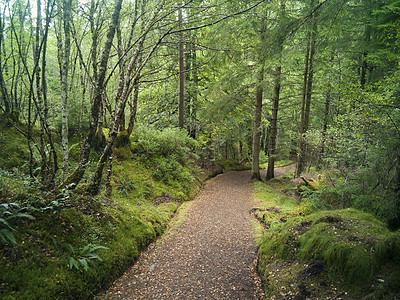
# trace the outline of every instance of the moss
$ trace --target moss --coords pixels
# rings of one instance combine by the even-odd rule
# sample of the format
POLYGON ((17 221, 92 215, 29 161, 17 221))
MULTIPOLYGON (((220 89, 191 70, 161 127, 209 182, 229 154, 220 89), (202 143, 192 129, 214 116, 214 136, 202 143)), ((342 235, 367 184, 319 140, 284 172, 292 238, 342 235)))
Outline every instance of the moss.
POLYGON ((119 131, 114 141, 114 146, 117 148, 121 148, 126 146, 129 145, 130 141, 129 135, 128 135, 127 131, 119 131))
POLYGON ((382 267, 388 263, 397 265, 397 260, 400 234, 391 232, 379 221, 370 215, 353 209, 344 209, 346 210, 328 211, 290 218, 287 223, 282 224, 266 235, 259 249, 260 265, 260 272, 264 274, 271 260, 280 259, 307 262, 317 259, 321 259, 331 273, 346 281, 348 285, 354 286, 367 284, 378 275, 382 267))
MULTIPOLYGON (((178 207, 178 202, 190 199, 200 188, 201 183, 196 178, 196 171, 188 165, 189 153, 178 156, 183 151, 189 151, 188 146, 183 150, 175 147, 185 147, 179 143, 169 144, 172 132, 163 136, 162 147, 151 140, 147 141, 147 149, 141 153, 141 159, 135 159, 127 148, 121 148, 113 165, 113 174, 111 183, 114 188, 112 197, 100 196, 96 198, 84 194, 86 189, 84 176, 81 184, 72 193, 67 191, 51 197, 40 192, 34 182, 28 182, 22 173, 17 176, 0 173, 0 190, 1 200, 9 201, 11 197, 16 202, 33 207, 29 212, 34 215, 35 221, 25 220, 11 224, 15 229, 16 245, 0 245, 0 299, 91 299, 98 292, 119 276, 135 261, 142 250, 163 233, 178 207), (78 250, 90 244, 104 246, 109 249, 101 249, 96 252, 104 261, 89 261, 89 271, 69 267, 69 257, 73 255, 69 245, 78 250), (160 151, 164 154, 164 162, 168 165, 179 163, 181 174, 166 181, 153 179, 157 166, 155 159, 160 151), (154 206, 152 198, 168 193, 171 201, 154 206)), ((80 171, 77 167, 65 181, 64 186, 75 182, 77 177, 81 176, 80 171)), ((95 165, 89 164, 86 171, 87 175, 91 173, 95 165)), ((91 161, 97 161, 96 152, 91 152, 91 161)))
POLYGON ((107 139, 106 141, 106 137, 103 131, 101 130, 102 131, 97 130, 96 134, 94 136, 92 141, 92 145, 93 149, 97 151, 101 151, 106 145, 107 139))
POLYGON ((29 151, 27 146, 27 142, 26 138, 13 127, 8 127, 7 124, 0 124, 0 145, 1 149, 0 154, 0 167, 7 170, 11 170, 16 167, 19 167, 25 164, 29 159, 29 151))
POLYGON ((132 159, 133 157, 133 155, 129 148, 125 147, 120 147, 122 148, 115 148, 113 152, 119 160, 125 160, 132 159))

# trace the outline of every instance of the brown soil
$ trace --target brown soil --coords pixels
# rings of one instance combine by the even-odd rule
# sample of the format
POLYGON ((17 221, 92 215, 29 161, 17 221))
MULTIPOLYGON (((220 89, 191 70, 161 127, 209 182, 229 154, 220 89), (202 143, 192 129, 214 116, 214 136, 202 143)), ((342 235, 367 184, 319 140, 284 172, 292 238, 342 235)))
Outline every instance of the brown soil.
POLYGON ((216 177, 208 182, 203 190, 194 201, 187 212, 184 223, 176 228, 172 228, 157 244, 140 258, 138 262, 119 279, 113 285, 109 290, 95 298, 100 299, 262 299, 263 295, 260 280, 256 272, 256 266, 257 256, 252 233, 250 212, 252 205, 251 188, 249 183, 250 177, 250 171, 230 172, 216 177))

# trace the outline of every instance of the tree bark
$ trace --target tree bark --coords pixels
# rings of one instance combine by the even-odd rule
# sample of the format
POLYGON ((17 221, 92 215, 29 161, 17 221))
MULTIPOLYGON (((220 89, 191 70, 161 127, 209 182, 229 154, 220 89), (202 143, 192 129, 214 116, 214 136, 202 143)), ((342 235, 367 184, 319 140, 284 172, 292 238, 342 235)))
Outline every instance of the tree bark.
MULTIPOLYGON (((272 112, 270 127, 270 131, 268 147, 269 156, 268 159, 268 164, 266 178, 268 180, 274 178, 274 167, 276 152, 277 125, 278 115, 279 103, 281 84, 281 76, 282 68, 280 64, 276 69, 275 72, 274 93, 272 112)), ((280 50, 282 51, 282 46, 280 50)))
POLYGON ((264 71, 265 55, 263 47, 266 38, 265 34, 266 28, 266 16, 264 16, 261 21, 260 32, 260 38, 261 46, 258 55, 258 59, 260 66, 257 76, 256 87, 256 93, 254 115, 253 131, 252 150, 252 179, 261 180, 259 164, 259 157, 261 145, 261 132, 262 128, 261 123, 262 110, 263 90, 264 71))
POLYGON ((263 65, 259 71, 257 84, 256 91, 255 108, 254 113, 253 138, 252 147, 252 179, 262 180, 261 179, 259 165, 259 159, 261 136, 261 120, 262 108, 263 90, 264 68, 263 65))

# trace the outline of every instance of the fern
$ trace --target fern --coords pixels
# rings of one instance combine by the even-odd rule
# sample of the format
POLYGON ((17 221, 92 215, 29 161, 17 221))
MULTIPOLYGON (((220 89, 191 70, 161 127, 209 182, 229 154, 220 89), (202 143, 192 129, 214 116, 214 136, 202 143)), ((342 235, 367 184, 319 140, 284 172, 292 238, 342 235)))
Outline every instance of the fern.
POLYGON ((78 270, 82 268, 84 271, 88 271, 90 267, 89 264, 94 262, 94 260, 103 261, 101 257, 95 252, 101 249, 110 249, 106 247, 97 245, 89 244, 85 246, 77 249, 70 244, 66 244, 68 249, 71 254, 68 258, 69 264, 69 268, 72 269, 74 268, 78 270))

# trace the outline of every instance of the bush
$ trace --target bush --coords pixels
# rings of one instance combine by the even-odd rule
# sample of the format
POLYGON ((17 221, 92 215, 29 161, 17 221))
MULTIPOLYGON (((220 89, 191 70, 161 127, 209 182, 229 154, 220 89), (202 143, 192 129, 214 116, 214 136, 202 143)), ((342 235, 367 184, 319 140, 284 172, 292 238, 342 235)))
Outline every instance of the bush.
POLYGON ((138 126, 135 133, 132 138, 133 146, 133 152, 145 154, 149 156, 158 157, 162 156, 167 157, 171 157, 183 165, 187 165, 190 159, 193 155, 193 151, 197 146, 197 142, 188 136, 186 131, 176 128, 167 128, 161 131, 154 129, 144 129, 144 127, 138 126))

